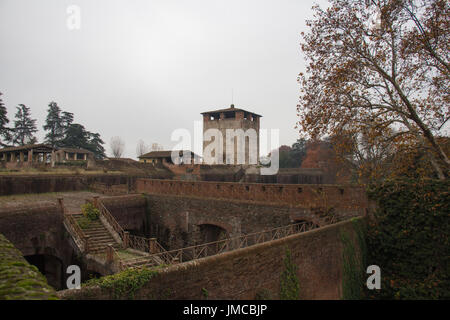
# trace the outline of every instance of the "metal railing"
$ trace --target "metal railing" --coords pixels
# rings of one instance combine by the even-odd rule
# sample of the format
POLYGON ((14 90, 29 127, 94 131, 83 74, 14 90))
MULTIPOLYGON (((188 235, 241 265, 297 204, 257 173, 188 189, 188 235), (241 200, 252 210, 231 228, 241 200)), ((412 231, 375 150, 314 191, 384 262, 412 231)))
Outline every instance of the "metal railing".
POLYGON ((81 228, 73 216, 69 214, 65 213, 64 214, 64 219, 65 225, 69 232, 70 233, 72 234, 72 238, 83 253, 88 253, 89 251, 89 236, 85 235, 81 228))
POLYGON ((291 235, 308 231, 317 228, 317 225, 310 223, 299 223, 286 226, 280 227, 265 231, 247 234, 245 235, 203 244, 174 250, 157 253, 146 257, 141 257, 124 261, 123 268, 131 267, 152 266, 158 265, 158 261, 161 261, 165 264, 173 264, 197 259, 251 246, 254 245, 283 238, 291 235))
MULTIPOLYGON (((132 235, 128 232, 124 230, 102 202, 98 199, 94 199, 94 205, 96 205, 99 210, 101 215, 105 218, 107 222, 119 236, 121 239, 124 249, 129 248, 151 254, 168 252, 156 241, 156 238, 148 238, 132 235)), ((122 263, 124 260, 117 255, 118 260, 122 263)))
POLYGON ((125 232, 118 222, 116 220, 111 214, 101 201, 95 201, 94 204, 96 205, 99 210, 101 215, 105 218, 108 223, 119 236, 123 242, 125 235, 124 237, 125 232))

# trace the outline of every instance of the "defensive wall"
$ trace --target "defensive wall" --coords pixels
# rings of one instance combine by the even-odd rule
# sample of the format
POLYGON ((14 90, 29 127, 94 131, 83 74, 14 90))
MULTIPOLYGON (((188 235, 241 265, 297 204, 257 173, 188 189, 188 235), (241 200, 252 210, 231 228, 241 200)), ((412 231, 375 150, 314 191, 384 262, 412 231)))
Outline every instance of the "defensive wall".
POLYGON ((108 175, 12 175, 4 176, 0 175, 0 196, 6 195, 57 192, 78 191, 88 189, 90 185, 97 183, 112 185, 127 184, 132 191, 135 187, 136 176, 121 175, 115 174, 108 175))
POLYGON ((61 288, 66 276, 63 270, 72 263, 75 253, 70 241, 71 241, 63 226, 63 212, 61 207, 57 203, 48 201, 42 201, 30 204, 10 205, 2 205, 0 208, 0 234, 2 234, 32 263, 38 265, 41 272, 45 274, 48 280, 49 284, 56 288, 61 288))
MULTIPOLYGON (((353 250, 355 261, 361 261, 361 254, 357 223, 365 223, 365 218, 357 218, 284 238, 213 256, 170 266, 160 270, 146 283, 135 292, 134 299, 257 299, 265 298, 274 299, 279 298, 280 286, 280 275, 285 269, 284 260, 287 248, 292 254, 292 262, 298 266, 297 274, 300 290, 299 299, 339 299, 343 298, 342 287, 344 278, 344 247, 349 244, 344 244, 342 240, 343 234, 349 237, 353 250)), ((66 299, 126 299, 130 297, 126 294, 115 289, 109 281, 109 287, 95 286, 84 287, 80 290, 66 290, 58 292, 59 297, 66 299)))
MULTIPOLYGON (((262 184, 252 183, 201 182, 147 179, 135 178, 133 184, 140 194, 99 198, 123 228, 133 234, 156 238, 168 250, 219 240, 222 237, 233 237, 283 226, 293 223, 306 222, 322 227, 330 224, 366 214, 370 207, 364 189, 355 186, 321 185, 262 184)), ((68 265, 75 264, 81 265, 85 279, 91 268, 77 258, 71 238, 64 229, 62 208, 55 202, 43 201, 29 204, 9 204, 0 206, 0 232, 20 250, 29 262, 36 264, 52 286, 58 289, 64 285, 66 276, 63 272, 68 265)), ((127 177, 113 176, 103 179, 112 185, 127 182, 127 177)), ((31 179, 41 178, 52 186, 51 179, 59 180, 55 177, 31 177, 31 179)), ((63 177, 68 186, 77 177, 63 177)), ((90 178, 86 176, 78 178, 90 178)))
POLYGON ((182 181, 138 178, 136 181, 136 192, 141 193, 172 195, 176 195, 206 198, 227 199, 286 205, 306 207, 310 208, 312 207, 335 208, 341 211, 359 211, 364 212, 364 209, 368 207, 369 203, 365 191, 362 187, 349 185, 309 185, 287 184, 271 184, 249 183, 192 181, 182 181))
MULTIPOLYGON (((146 233, 155 238, 168 249, 177 249, 183 247, 217 240, 221 237, 233 237, 287 225, 293 223, 306 222, 321 226, 359 216, 365 215, 369 208, 369 203, 363 188, 352 186, 324 185, 303 185, 259 184, 216 182, 192 182, 168 180, 137 179, 136 186, 138 192, 145 194, 146 202, 146 213, 149 229, 146 233)), ((115 215, 117 220, 121 218, 115 215)))

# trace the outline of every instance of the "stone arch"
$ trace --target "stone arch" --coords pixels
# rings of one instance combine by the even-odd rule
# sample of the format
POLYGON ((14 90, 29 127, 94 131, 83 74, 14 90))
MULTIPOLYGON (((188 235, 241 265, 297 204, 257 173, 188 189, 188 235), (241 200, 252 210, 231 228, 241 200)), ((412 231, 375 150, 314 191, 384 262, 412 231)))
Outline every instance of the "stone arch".
POLYGON ((54 255, 44 251, 43 253, 37 253, 29 255, 23 257, 31 264, 37 267, 40 272, 45 276, 49 285, 53 287, 57 290, 65 289, 65 282, 64 284, 65 274, 63 268, 64 265, 61 259, 54 255))
POLYGON ((231 225, 224 223, 214 221, 202 221, 197 224, 199 231, 198 243, 206 243, 218 241, 224 239, 229 238, 232 231, 231 225))

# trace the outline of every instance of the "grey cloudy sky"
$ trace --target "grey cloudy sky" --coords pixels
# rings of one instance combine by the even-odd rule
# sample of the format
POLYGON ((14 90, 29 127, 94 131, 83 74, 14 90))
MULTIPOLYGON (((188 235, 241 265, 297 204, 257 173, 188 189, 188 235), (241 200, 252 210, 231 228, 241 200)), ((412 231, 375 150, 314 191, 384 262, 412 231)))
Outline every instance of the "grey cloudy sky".
POLYGON ((311 7, 316 3, 324 7, 327 1, 293 0, 229 0, 225 1, 209 0, 172 1, 134 0, 121 1, 103 0, 70 1, 60 0, 0 0, 0 89, 11 121, 18 103, 23 103, 30 107, 34 118, 38 120, 40 142, 44 136, 43 128, 49 101, 56 101, 62 109, 75 113, 75 121, 84 125, 88 131, 101 133, 108 154, 110 137, 121 136, 126 144, 125 156, 136 158, 136 143, 141 138, 148 144, 158 142, 168 149, 175 145, 170 139, 173 129, 184 128, 193 131, 194 121, 202 121, 200 113, 230 106, 232 88, 235 106, 263 115, 261 128, 280 128, 280 143, 290 145, 298 138, 298 132, 294 129, 299 91, 297 76, 304 68, 300 47, 300 31, 306 31, 305 19, 312 17, 311 7), (67 7, 76 4, 81 10, 81 29, 72 31, 67 28, 67 7))

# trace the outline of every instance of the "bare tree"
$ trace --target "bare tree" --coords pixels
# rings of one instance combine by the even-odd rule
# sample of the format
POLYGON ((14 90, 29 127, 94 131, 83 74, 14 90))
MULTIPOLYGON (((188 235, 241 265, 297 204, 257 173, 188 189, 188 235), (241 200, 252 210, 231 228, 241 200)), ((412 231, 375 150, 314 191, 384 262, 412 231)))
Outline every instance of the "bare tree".
POLYGON ((120 158, 122 155, 124 151, 125 146, 125 142, 119 137, 117 136, 112 138, 111 137, 110 144, 111 152, 114 158, 120 158))
POLYGON ((138 157, 139 157, 150 151, 149 145, 148 147, 142 139, 140 141, 139 139, 136 149, 136 153, 138 157))

